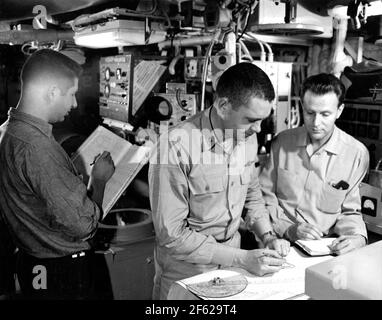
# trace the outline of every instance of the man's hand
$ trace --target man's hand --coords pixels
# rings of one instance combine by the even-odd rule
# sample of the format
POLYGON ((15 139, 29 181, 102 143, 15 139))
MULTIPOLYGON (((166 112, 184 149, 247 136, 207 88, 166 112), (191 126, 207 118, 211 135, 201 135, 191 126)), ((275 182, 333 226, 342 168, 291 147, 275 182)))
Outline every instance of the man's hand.
POLYGON ((149 129, 144 129, 140 127, 139 127, 136 133, 135 140, 136 143, 140 144, 147 143, 147 141, 150 141, 155 144, 157 142, 158 138, 158 134, 156 134, 153 130, 149 129))
POLYGON ((114 163, 111 156, 109 152, 105 151, 101 154, 102 155, 96 157, 94 160, 94 164, 93 168, 91 172, 91 180, 95 180, 99 181, 104 182, 106 183, 111 177, 114 173, 115 170, 114 163))
POLYGON ((330 248, 334 254, 340 255, 351 251, 362 247, 366 245, 366 239, 361 235, 343 235, 334 240, 330 247, 330 248))
POLYGON ((286 232, 286 236, 290 241, 294 242, 300 239, 305 240, 311 240, 320 239, 323 235, 323 233, 315 226, 311 224, 307 223, 298 223, 300 224, 295 224, 288 228, 286 232))
POLYGON ((271 237, 273 238, 264 239, 264 241, 263 243, 266 248, 273 249, 277 251, 280 255, 284 257, 287 256, 290 250, 290 242, 286 240, 282 239, 279 239, 275 236, 271 237))
POLYGON ((274 273, 280 270, 285 261, 275 250, 265 249, 255 249, 253 250, 240 250, 240 252, 234 259, 234 265, 242 268, 256 275, 261 276, 274 273))

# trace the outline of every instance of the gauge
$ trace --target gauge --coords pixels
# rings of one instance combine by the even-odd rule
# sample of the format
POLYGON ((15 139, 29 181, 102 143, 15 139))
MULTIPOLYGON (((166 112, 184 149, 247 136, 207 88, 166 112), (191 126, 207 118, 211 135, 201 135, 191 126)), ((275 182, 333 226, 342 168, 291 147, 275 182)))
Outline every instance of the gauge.
POLYGON ((116 71, 116 76, 117 80, 121 79, 122 76, 122 72, 121 68, 117 68, 116 71))
POLYGON ((110 69, 108 68, 106 68, 105 73, 105 80, 108 81, 110 80, 110 69))
POLYGON ((104 94, 106 98, 109 98, 110 94, 110 87, 107 83, 107 85, 105 85, 104 90, 104 94))

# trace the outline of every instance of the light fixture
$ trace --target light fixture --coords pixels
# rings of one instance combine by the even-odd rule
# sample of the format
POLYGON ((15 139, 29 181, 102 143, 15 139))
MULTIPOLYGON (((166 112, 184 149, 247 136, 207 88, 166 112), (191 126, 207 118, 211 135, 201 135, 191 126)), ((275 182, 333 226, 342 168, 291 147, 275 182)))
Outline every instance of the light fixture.
POLYGON ((145 21, 135 20, 113 20, 102 23, 86 26, 75 32, 74 39, 76 45, 91 48, 103 48, 127 46, 142 45, 156 43, 165 40, 166 35, 166 31, 162 28, 160 23, 155 22, 151 22, 149 30, 147 30, 147 25, 145 21))

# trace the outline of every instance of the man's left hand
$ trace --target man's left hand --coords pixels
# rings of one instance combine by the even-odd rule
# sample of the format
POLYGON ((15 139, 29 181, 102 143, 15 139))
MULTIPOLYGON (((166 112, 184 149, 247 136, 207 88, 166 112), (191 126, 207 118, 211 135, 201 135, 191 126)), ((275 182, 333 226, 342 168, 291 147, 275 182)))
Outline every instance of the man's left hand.
POLYGON ((331 244, 330 248, 334 254, 340 255, 351 251, 362 247, 366 245, 366 239, 361 235, 342 235, 333 241, 332 246, 331 244))
POLYGON ((264 246, 267 248, 276 250, 280 255, 284 257, 287 256, 290 250, 290 242, 286 240, 282 239, 279 239, 275 236, 271 236, 271 237, 264 239, 264 246))

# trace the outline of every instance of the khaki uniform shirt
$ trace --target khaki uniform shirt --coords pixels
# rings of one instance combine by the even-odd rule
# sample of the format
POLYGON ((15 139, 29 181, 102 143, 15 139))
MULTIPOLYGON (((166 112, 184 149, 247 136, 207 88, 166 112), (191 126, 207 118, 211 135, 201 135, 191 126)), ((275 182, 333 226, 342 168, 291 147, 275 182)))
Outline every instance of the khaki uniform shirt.
POLYGON ((230 240, 238 231, 244 209, 246 213, 246 223, 248 228, 254 231, 259 235, 272 230, 267 211, 262 198, 257 173, 257 139, 255 134, 235 147, 231 153, 230 146, 218 143, 211 127, 209 119, 210 112, 209 108, 170 131, 169 135, 162 134, 156 156, 151 159, 149 171, 150 199, 158 246, 165 252, 175 258, 189 263, 200 264, 232 265, 234 254, 237 249, 224 244, 230 240))
POLYGON ((369 162, 369 154, 364 145, 352 137, 336 127, 327 143, 314 153, 305 128, 301 127, 295 129, 287 130, 279 134, 272 144, 270 157, 260 176, 260 182, 263 194, 275 230, 281 237, 292 224, 306 221, 316 226, 325 234, 349 235, 354 234, 360 234, 367 237, 366 229, 361 212, 361 202, 359 190, 359 185, 368 170, 369 162), (337 189, 332 186, 342 180, 350 184, 346 190, 337 189), (303 217, 297 213, 296 209, 303 217))

